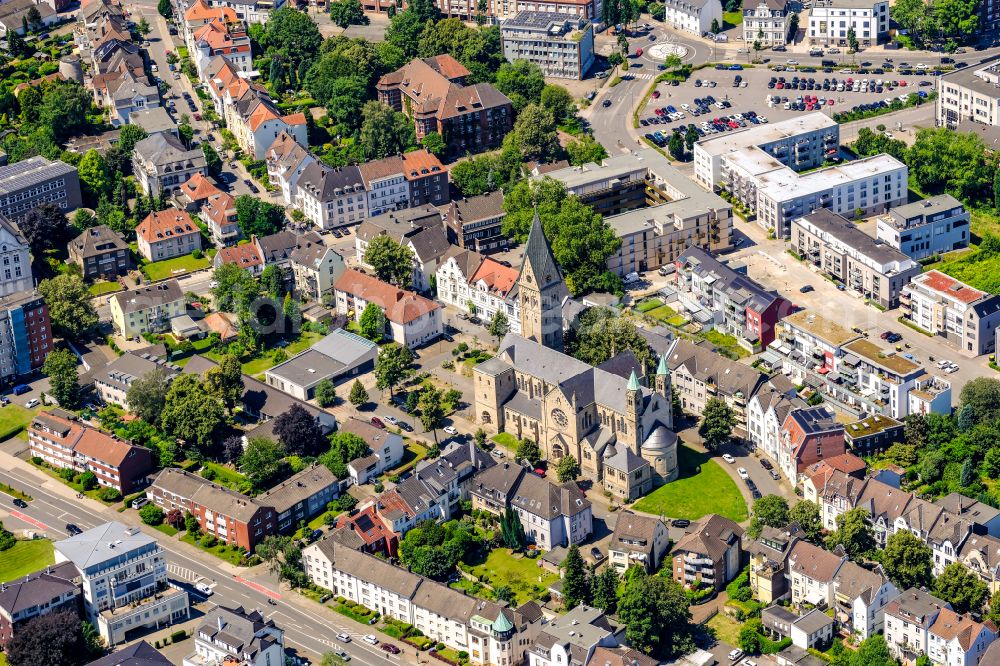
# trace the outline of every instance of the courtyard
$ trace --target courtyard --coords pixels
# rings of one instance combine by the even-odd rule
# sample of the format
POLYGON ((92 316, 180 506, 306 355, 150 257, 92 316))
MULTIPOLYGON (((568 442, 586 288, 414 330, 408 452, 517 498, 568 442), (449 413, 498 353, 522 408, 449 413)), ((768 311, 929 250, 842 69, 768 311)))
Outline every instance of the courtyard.
POLYGON ((538 599, 547 593, 548 587, 558 580, 559 576, 541 568, 538 563, 538 559, 515 553, 505 548, 495 548, 484 559, 467 563, 460 563, 459 568, 489 588, 489 595, 484 595, 482 589, 475 589, 476 581, 467 579, 459 580, 455 587, 463 588, 478 596, 492 596, 493 590, 502 587, 508 587, 512 593, 515 606, 533 599, 538 599))

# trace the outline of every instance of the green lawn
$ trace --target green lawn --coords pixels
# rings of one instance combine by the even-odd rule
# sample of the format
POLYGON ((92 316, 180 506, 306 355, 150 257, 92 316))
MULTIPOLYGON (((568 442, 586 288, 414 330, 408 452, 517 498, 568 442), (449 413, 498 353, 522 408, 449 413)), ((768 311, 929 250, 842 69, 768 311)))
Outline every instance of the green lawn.
POLYGON ((984 256, 979 249, 966 253, 957 259, 942 262, 933 267, 938 270, 978 289, 993 293, 1000 291, 1000 255, 984 256))
POLYGON ((199 259, 196 259, 190 254, 167 260, 145 264, 142 268, 143 273, 152 281, 179 276, 192 271, 208 268, 211 264, 212 249, 210 250, 199 259))
POLYGON ((122 289, 121 285, 117 282, 103 281, 93 283, 89 288, 90 293, 94 296, 99 296, 104 294, 108 294, 116 292, 122 289))
POLYGON ((0 551, 0 581, 7 582, 41 569, 50 564, 54 564, 54 550, 52 542, 46 539, 18 541, 12 548, 5 551, 0 551))
POLYGON ((491 587, 508 586, 515 595, 515 606, 532 599, 538 599, 545 595, 549 586, 560 577, 539 567, 537 560, 514 554, 509 549, 499 548, 491 551, 484 561, 465 563, 460 565, 464 571, 480 578, 481 582, 491 587))
POLYGON ((404 455, 400 464, 383 474, 383 480, 391 476, 404 474, 414 468, 418 462, 425 458, 428 452, 428 448, 423 445, 405 438, 404 439, 404 455))
POLYGON ((237 548, 218 543, 210 549, 196 542, 196 538, 189 533, 185 533, 181 540, 197 547, 237 566, 241 564, 243 550, 237 548))
POLYGON ((662 300, 654 298, 648 299, 640 303, 636 306, 636 310, 645 313, 655 309, 661 307, 663 304, 662 300))
POLYGON ((0 441, 5 440, 17 434, 27 428, 34 416, 39 411, 39 407, 31 410, 17 404, 12 403, 0 408, 0 441))
POLYGON ((215 474, 214 482, 240 492, 243 492, 249 489, 250 484, 246 477, 233 469, 217 463, 207 461, 202 463, 202 469, 211 469, 215 474))
POLYGON ((716 639, 730 645, 739 646, 739 635, 742 625, 736 622, 720 611, 705 624, 713 630, 716 639))
POLYGON ((515 451, 518 445, 518 440, 511 434, 506 432, 502 432, 490 437, 491 441, 505 448, 515 451))
POLYGON ((662 304, 645 312, 647 315, 665 322, 671 318, 677 313, 669 305, 662 304))
POLYGON ((678 451, 680 478, 655 490, 635 503, 634 508, 638 511, 674 518, 696 520, 710 513, 716 513, 740 523, 748 519, 747 505, 734 481, 710 455, 701 453, 682 445, 678 451))
POLYGON ((743 24, 743 18, 742 11, 735 11, 731 12, 723 12, 723 28, 727 29, 743 24))
MULTIPOLYGON (((277 364, 273 361, 273 350, 266 350, 263 354, 242 364, 243 373, 256 377, 277 364)), ((289 358, 305 350, 324 336, 320 333, 309 331, 300 333, 300 337, 283 348, 289 358)), ((221 354, 212 351, 202 354, 218 363, 221 359, 221 354)))
POLYGON ((161 532, 170 537, 175 536, 179 531, 171 525, 163 523, 154 527, 155 529, 161 532))
POLYGON ((327 511, 320 514, 307 523, 307 526, 310 531, 321 528, 326 525, 325 519, 328 514, 335 517, 344 512, 336 509, 335 511, 327 511))
POLYGON ((725 334, 714 329, 705 333, 705 339, 717 347, 727 351, 739 358, 745 357, 751 354, 739 344, 735 337, 731 335, 725 334))

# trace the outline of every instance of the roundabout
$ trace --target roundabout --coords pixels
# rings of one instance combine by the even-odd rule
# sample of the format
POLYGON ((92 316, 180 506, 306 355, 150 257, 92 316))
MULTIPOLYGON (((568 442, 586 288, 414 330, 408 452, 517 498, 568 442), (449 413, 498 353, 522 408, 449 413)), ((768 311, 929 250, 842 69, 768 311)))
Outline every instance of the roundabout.
POLYGON ((682 59, 687 55, 689 49, 685 46, 680 44, 668 42, 660 42, 648 48, 647 53, 650 58, 664 61, 668 56, 675 55, 682 59))

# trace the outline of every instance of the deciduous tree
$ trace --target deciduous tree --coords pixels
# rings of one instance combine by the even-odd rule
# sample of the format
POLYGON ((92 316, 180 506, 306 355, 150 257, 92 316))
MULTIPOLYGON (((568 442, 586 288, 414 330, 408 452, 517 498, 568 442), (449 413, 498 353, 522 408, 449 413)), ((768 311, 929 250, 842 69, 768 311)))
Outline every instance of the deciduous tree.
POLYGON ((503 63, 499 68, 496 75, 495 86, 512 101, 515 111, 519 112, 531 103, 541 103, 541 95, 545 85, 544 76, 539 66, 526 60, 516 60, 512 63, 503 63))
POLYGON ((814 542, 819 538, 822 530, 822 523, 819 508, 817 504, 809 500, 801 500, 789 509, 789 521, 797 522, 800 526, 807 539, 814 542))
POLYGON ((592 579, 592 601, 594 606, 603 610, 607 613, 613 615, 617 611, 618 587, 620 582, 618 573, 613 566, 606 566, 603 570, 592 579))
POLYGON ((256 437, 249 440, 245 449, 239 460, 239 469, 247 478, 256 489, 267 489, 281 472, 283 468, 286 451, 282 445, 269 438, 263 437, 256 437))
POLYGON ((374 371, 376 382, 376 387, 380 390, 389 390, 390 398, 392 397, 394 388, 411 372, 413 357, 411 350, 407 347, 396 343, 391 343, 382 346, 377 356, 374 371))
POLYGON ((366 403, 369 399, 368 393, 360 380, 355 380, 352 386, 349 396, 349 400, 353 406, 358 407, 366 403))
POLYGON ((133 380, 126 394, 126 400, 130 411, 143 420, 153 425, 158 425, 160 417, 164 407, 170 383, 169 376, 161 367, 156 367, 150 372, 133 380))
POLYGON ((74 273, 65 273, 43 281, 38 286, 38 290, 46 302, 51 322, 56 329, 64 335, 75 338, 98 324, 98 316, 91 302, 91 295, 81 277, 74 273))
POLYGON ((276 417, 273 430, 278 439, 289 454, 303 456, 315 456, 324 451, 326 443, 322 430, 315 418, 300 405, 295 404, 286 411, 276 417))
POLYGON ((498 309, 491 320, 488 329, 490 335, 496 339, 498 344, 509 331, 510 325, 509 321, 506 315, 502 310, 498 309))
POLYGON ((888 537, 885 548, 879 553, 879 559, 889 577, 896 585, 898 589, 903 590, 913 587, 926 587, 930 585, 932 580, 932 553, 930 548, 922 541, 908 530, 900 530, 888 537))
POLYGON ((716 451, 731 439, 733 429, 736 424, 736 418, 731 408, 722 400, 718 398, 710 398, 707 402, 702 415, 702 421, 699 427, 699 434, 702 438, 705 446, 711 451, 716 451))
MULTIPOLYGON (((47 250, 64 246, 72 232, 69 222, 64 211, 54 204, 44 203, 30 210, 19 221, 18 226, 33 253, 38 255, 47 250)), ((29 268, 24 266, 24 271, 29 268)))
POLYGON ((788 502, 782 497, 775 495, 766 495, 755 501, 753 506, 751 522, 746 533, 752 538, 758 538, 763 527, 785 527, 789 521, 789 509, 788 502))
POLYGON ((217 366, 209 370, 205 376, 206 389, 213 395, 220 400, 228 411, 232 412, 241 397, 244 390, 242 367, 238 358, 230 354, 225 354, 220 360, 217 366))
POLYGON ((362 108, 361 114, 363 119, 360 131, 360 141, 367 159, 372 160, 380 159, 405 152, 407 148, 416 145, 416 139, 413 121, 405 115, 378 101, 369 101, 362 108))
POLYGON ((78 666, 88 661, 88 652, 79 617, 75 611, 64 610, 53 612, 33 618, 20 627, 10 640, 6 650, 7 661, 12 666, 78 666))
POLYGON ((162 428, 176 437, 200 448, 208 448, 219 434, 225 422, 225 417, 222 405, 206 389, 200 377, 196 375, 179 375, 173 380, 167 393, 161 419, 162 428))
POLYGON ((533 440, 525 438, 519 441, 516 451, 517 458, 526 460, 532 465, 536 465, 541 459, 541 452, 537 443, 533 440))
POLYGON ((663 659, 668 659, 691 650, 694 646, 689 603, 682 588, 671 579, 661 576, 649 576, 640 568, 628 573, 626 585, 618 603, 618 616, 626 627, 626 637, 632 646, 650 655, 663 659))
POLYGON ((564 455, 559 461, 557 468, 557 477, 560 483, 564 483, 576 479, 580 473, 580 466, 576 459, 570 455, 564 455))
POLYGON ((842 546, 850 558, 854 560, 861 560, 870 556, 875 550, 876 544, 872 527, 869 521, 869 515, 864 508, 859 507, 845 512, 836 518, 837 530, 826 538, 827 548, 832 549, 838 545, 842 546))
POLYGON ((365 14, 359 0, 340 0, 330 3, 330 10, 331 20, 337 25, 343 28, 346 28, 351 25, 366 25, 370 22, 365 14))
POLYGON ((315 391, 315 395, 317 402, 320 407, 332 407, 336 401, 336 390, 333 382, 329 379, 324 379, 317 384, 315 391))
POLYGON ((980 612, 989 595, 989 590, 985 583, 975 573, 971 571, 961 562, 953 562, 947 566, 937 578, 934 584, 934 594, 943 600, 949 602, 957 613, 980 612))
POLYGON ((79 379, 77 369, 77 358, 72 352, 60 348, 49 353, 42 368, 44 374, 50 379, 50 393, 62 408, 71 410, 77 408, 80 394, 79 379))
POLYGON ((379 235, 370 241, 365 250, 363 257, 364 262, 373 268, 374 275, 381 280, 405 289, 411 286, 413 271, 413 254, 409 247, 401 245, 388 235, 379 235))

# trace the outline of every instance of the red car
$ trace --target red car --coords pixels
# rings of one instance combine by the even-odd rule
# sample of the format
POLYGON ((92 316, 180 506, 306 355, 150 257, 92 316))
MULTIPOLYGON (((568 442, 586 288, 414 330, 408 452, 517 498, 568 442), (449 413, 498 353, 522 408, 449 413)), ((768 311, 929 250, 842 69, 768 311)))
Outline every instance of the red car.
POLYGON ((641 57, 643 54, 643 49, 641 48, 637 48, 635 54, 636 57, 641 57))
POLYGON ((372 417, 369 422, 374 426, 381 429, 385 429, 387 427, 382 420, 378 417, 372 417))
POLYGON ((398 654, 402 651, 398 647, 392 644, 386 643, 381 643, 380 648, 392 654, 398 654))
POLYGON ((194 119, 197 121, 201 121, 202 118, 200 112, 196 112, 192 115, 194 115, 194 119))
POLYGON ((652 94, 652 96, 654 99, 658 99, 660 97, 660 93, 658 90, 654 90, 652 94))

